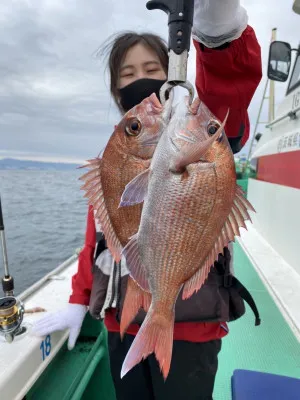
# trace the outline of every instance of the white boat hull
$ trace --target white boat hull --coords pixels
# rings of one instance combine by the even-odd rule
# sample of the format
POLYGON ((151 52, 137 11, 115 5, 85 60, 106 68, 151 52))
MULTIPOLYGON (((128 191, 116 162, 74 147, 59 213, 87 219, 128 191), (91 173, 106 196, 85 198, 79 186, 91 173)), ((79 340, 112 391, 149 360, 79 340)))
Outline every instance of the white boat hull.
MULTIPOLYGON (((66 340, 68 334, 66 331, 62 332, 56 332, 44 338, 40 338, 30 335, 30 328, 34 321, 42 317, 44 313, 37 313, 33 314, 25 314, 23 324, 28 329, 26 333, 16 337, 12 344, 7 343, 2 335, 0 338, 0 386, 1 400, 22 400, 26 394, 47 367, 51 362, 66 340)), ((71 261, 49 274, 23 294, 20 297, 25 304, 25 309, 37 307, 42 307, 48 312, 54 312, 59 310, 67 304, 71 290, 71 278, 77 269, 77 260, 75 256, 71 261)))

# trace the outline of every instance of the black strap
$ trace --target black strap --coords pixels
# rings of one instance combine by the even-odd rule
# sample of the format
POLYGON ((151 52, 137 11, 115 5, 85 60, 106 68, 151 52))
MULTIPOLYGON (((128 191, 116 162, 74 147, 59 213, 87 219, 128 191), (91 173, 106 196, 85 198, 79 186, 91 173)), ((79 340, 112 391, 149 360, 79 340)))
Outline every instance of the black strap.
MULTIPOLYGON (((118 263, 114 262, 113 275, 112 293, 110 303, 108 307, 109 308, 113 307, 112 306, 112 304, 116 294, 116 282, 118 271, 118 263)), ((118 291, 118 288, 117 289, 118 291)))
POLYGON ((118 281, 117 293, 116 310, 116 319, 118 323, 120 323, 121 315, 120 317, 120 312, 121 294, 121 277, 122 279, 121 270, 121 260, 120 262, 116 264, 116 265, 118 269, 118 281))
POLYGON ((253 312, 255 316, 255 326, 260 326, 261 321, 257 307, 255 302, 251 294, 241 282, 231 273, 230 269, 230 265, 231 255, 227 246, 223 250, 223 254, 219 254, 218 261, 214 263, 214 267, 215 266, 219 272, 222 272, 223 286, 228 289, 233 286, 239 294, 242 299, 249 305, 253 312))
POLYGON ((94 256, 94 263, 95 263, 98 257, 107 247, 106 241, 103 233, 101 232, 96 232, 96 250, 94 256))
POLYGON ((252 310, 255 316, 255 326, 259 326, 261 324, 261 320, 259 314, 256 304, 252 296, 248 290, 245 287, 236 277, 232 276, 232 286, 236 289, 243 300, 246 301, 252 310))

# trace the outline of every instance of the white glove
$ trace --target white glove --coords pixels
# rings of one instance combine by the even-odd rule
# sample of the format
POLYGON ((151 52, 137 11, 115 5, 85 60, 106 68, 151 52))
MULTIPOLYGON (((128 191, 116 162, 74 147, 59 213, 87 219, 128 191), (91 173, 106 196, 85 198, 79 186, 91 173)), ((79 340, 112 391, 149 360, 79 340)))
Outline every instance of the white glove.
POLYGON ((225 43, 233 40, 239 38, 247 26, 248 22, 248 16, 246 11, 240 4, 240 0, 195 0, 194 5, 194 17, 192 33, 195 40, 201 42, 206 46, 211 48, 220 46, 225 43))
POLYGON ((50 313, 43 318, 37 321, 33 326, 31 331, 33 335, 38 336, 43 336, 47 335, 56 331, 62 331, 69 328, 68 350, 72 350, 74 348, 75 344, 80 332, 83 321, 87 311, 87 307, 85 305, 77 304, 70 304, 64 309, 55 313, 50 314, 50 313))

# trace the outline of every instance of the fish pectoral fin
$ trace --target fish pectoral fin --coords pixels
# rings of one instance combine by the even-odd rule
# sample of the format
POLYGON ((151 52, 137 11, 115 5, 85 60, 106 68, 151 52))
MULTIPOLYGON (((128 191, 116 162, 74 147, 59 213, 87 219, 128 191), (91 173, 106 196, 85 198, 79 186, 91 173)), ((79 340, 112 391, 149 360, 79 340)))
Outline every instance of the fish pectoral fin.
POLYGON ((143 264, 142 264, 139 252, 137 238, 138 234, 133 235, 128 243, 124 248, 122 252, 125 255, 127 267, 130 273, 130 275, 134 280, 141 288, 143 291, 150 292, 146 270, 143 264))
POLYGON ((148 189, 148 185, 150 173, 150 167, 145 171, 144 171, 135 177, 132 181, 127 184, 123 193, 121 199, 119 207, 133 205, 143 202, 147 194, 148 189))
POLYGON ((102 187, 101 174, 102 158, 94 158, 96 159, 89 160, 87 165, 84 166, 91 169, 86 173, 78 179, 84 181, 84 185, 80 188, 86 191, 84 197, 88 198, 88 204, 93 206, 94 212, 94 218, 100 222, 102 233, 103 231, 107 244, 107 246, 111 253, 115 261, 118 262, 121 260, 121 256, 122 246, 113 228, 106 206, 102 187))
POLYGON ((223 122, 220 126, 216 133, 206 140, 202 142, 189 143, 185 143, 182 147, 179 152, 175 154, 171 164, 170 170, 173 171, 182 172, 187 166, 196 162, 200 160, 205 154, 218 137, 222 134, 229 112, 229 110, 223 122))

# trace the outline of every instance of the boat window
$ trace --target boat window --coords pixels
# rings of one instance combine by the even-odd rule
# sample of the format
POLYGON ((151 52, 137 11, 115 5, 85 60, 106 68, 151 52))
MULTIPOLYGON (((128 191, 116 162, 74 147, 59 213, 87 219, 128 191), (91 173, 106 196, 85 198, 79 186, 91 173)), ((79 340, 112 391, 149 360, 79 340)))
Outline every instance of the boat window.
POLYGON ((298 55, 293 71, 290 81, 289 86, 287 93, 287 94, 289 93, 297 87, 300 86, 300 55, 298 55))

